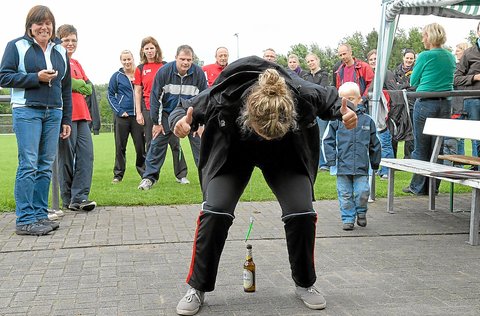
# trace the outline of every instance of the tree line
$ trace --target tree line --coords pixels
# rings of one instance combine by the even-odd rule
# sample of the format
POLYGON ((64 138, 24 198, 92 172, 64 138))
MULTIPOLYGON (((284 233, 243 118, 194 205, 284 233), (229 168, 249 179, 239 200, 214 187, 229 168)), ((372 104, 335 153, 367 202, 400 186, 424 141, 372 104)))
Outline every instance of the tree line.
MULTIPOLYGON (((321 68, 332 76, 333 66, 339 61, 336 51, 337 47, 333 48, 329 47, 321 47, 316 43, 309 45, 300 43, 291 46, 289 52, 285 55, 279 54, 277 61, 280 65, 287 67, 288 55, 295 54, 299 57, 301 66, 304 70, 309 71, 304 58, 310 51, 316 54, 320 57, 321 68)), ((402 62, 403 50, 407 48, 413 49, 417 53, 424 51, 421 28, 415 27, 407 31, 401 29, 397 29, 393 46, 388 66, 389 69, 393 69, 402 62)), ((364 37, 361 32, 356 32, 342 39, 339 43, 347 43, 351 45, 354 56, 359 59, 365 60, 368 52, 373 49, 377 48, 378 38, 378 32, 373 30, 364 37)), ((102 125, 108 125, 113 123, 113 114, 107 99, 107 94, 108 84, 102 84, 100 85, 95 85, 96 93, 98 98, 102 125)), ((470 29, 464 40, 474 45, 476 39, 476 32, 470 29)), ((4 103, 0 105, 0 114, 6 114, 11 113, 11 106, 4 103)), ((0 94, 9 94, 9 89, 1 89, 0 94)), ((455 48, 449 47, 445 48, 452 50, 455 48)))
MULTIPOLYGON (((305 60, 306 55, 310 52, 312 52, 319 56, 321 68, 332 76, 333 71, 333 67, 339 60, 336 52, 337 46, 333 49, 329 47, 320 48, 318 44, 314 43, 309 46, 302 44, 292 45, 290 51, 285 55, 279 55, 277 61, 280 64, 286 67, 288 62, 288 55, 293 53, 299 57, 302 69, 307 71, 309 70, 305 60)), ((388 65, 388 69, 395 69, 403 60, 403 51, 406 49, 413 49, 417 54, 425 50, 422 41, 422 29, 418 27, 413 27, 408 32, 403 29, 397 29, 388 65)), ((373 30, 364 37, 360 32, 356 32, 350 36, 343 38, 339 43, 348 43, 352 48, 353 56, 359 59, 366 61, 367 52, 377 48, 378 38, 378 32, 373 30)), ((475 30, 470 30, 464 40, 474 46, 477 37, 475 30)), ((444 47, 452 52, 455 47, 444 47)))

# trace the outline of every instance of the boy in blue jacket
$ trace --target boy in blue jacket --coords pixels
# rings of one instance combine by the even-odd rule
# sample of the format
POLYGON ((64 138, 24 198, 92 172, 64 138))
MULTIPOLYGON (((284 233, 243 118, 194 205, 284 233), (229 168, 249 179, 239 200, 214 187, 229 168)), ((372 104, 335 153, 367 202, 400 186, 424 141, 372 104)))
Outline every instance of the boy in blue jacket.
POLYGON ((323 141, 324 153, 328 166, 336 166, 338 201, 339 199, 341 217, 343 224, 343 230, 353 230, 356 218, 358 226, 365 227, 367 224, 366 216, 368 199, 370 193, 369 180, 369 167, 376 171, 379 167, 381 156, 381 147, 380 142, 377 136, 375 123, 371 117, 365 113, 365 109, 361 103, 361 97, 360 90, 357 84, 353 82, 346 82, 339 87, 338 92, 340 97, 345 97, 350 101, 357 105, 357 109, 358 123, 356 128, 347 130, 341 121, 330 121, 327 127, 323 141))

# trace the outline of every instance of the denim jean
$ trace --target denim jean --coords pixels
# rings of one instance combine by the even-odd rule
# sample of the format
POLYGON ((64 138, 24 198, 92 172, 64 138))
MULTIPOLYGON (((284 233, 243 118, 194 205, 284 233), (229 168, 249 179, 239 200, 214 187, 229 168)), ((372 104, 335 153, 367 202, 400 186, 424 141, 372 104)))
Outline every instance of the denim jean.
MULTIPOLYGON (((458 153, 459 141, 460 139, 448 137, 444 137, 443 149, 443 153, 446 155, 457 155, 458 153)), ((443 163, 444 165, 453 166, 454 164, 452 161, 448 160, 444 160, 443 163)))
POLYGON ((341 217, 343 223, 354 223, 358 213, 367 213, 368 203, 368 198, 370 193, 369 180, 368 176, 364 175, 337 175, 337 188, 341 217))
MULTIPOLYGON (((463 139, 458 139, 457 154, 460 155, 465 155, 465 140, 463 139)), ((472 156, 478 157, 477 145, 477 141, 476 140, 472 140, 470 141, 471 147, 471 152, 472 156)))
MULTIPOLYGON (((461 138, 457 138, 459 139, 444 137, 444 154, 452 154, 465 155, 465 140, 461 138), (454 147, 456 143, 456 148, 454 147)), ((471 151, 471 155, 478 158, 477 144, 477 140, 471 140, 471 151)), ((468 115, 462 115, 457 119, 468 119, 468 115)), ((452 165, 454 165, 459 167, 463 167, 463 164, 456 163, 452 165)), ((453 164, 445 159, 444 164, 449 165, 453 164)))
POLYGON ((322 167, 329 168, 326 162, 326 160, 323 151, 323 141, 322 143, 323 136, 328 124, 328 120, 323 120, 317 117, 317 122, 319 126, 320 147, 320 153, 319 168, 322 167))
POLYGON ((18 150, 18 166, 16 176, 14 192, 16 207, 16 224, 19 225, 31 224, 47 217, 48 200, 50 183, 52 172, 52 167, 57 151, 60 131, 61 121, 63 113, 61 109, 51 109, 25 106, 27 107, 21 107, 13 108, 13 128, 16 135, 18 150))
MULTIPOLYGON (((427 135, 423 133, 424 126, 427 118, 449 118, 451 109, 451 100, 441 100, 417 99, 414 106, 413 119, 413 128, 415 149, 412 154, 412 158, 424 161, 429 161, 435 144, 435 136, 427 135)), ((416 194, 428 194, 428 181, 426 177, 414 173, 410 183, 410 189, 416 194)), ((438 189, 440 182, 437 179, 436 184, 438 189)), ((444 153, 441 145, 440 154, 444 153)))
MULTIPOLYGON (((385 130, 380 133, 377 133, 379 139, 381 144, 381 158, 394 158, 394 153, 392 145, 392 138, 389 130, 386 128, 385 130)), ((380 176, 387 175, 388 173, 388 168, 381 166, 380 170, 378 171, 378 175, 380 176)))
MULTIPOLYGON (((466 115, 466 119, 469 120, 475 120, 479 121, 480 119, 480 98, 476 98, 478 99, 464 99, 464 110, 467 114, 466 115)), ((472 156, 478 157, 478 156, 480 152, 480 141, 472 140, 472 156)))

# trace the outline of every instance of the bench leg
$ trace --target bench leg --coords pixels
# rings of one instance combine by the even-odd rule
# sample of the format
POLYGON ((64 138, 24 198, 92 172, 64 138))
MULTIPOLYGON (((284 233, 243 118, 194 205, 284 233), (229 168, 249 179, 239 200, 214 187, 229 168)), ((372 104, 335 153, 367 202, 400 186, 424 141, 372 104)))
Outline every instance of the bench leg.
POLYGON ((454 184, 452 181, 450 184, 450 211, 453 212, 454 210, 454 184))
POLYGON ((469 243, 474 246, 478 245, 479 243, 479 234, 480 216, 479 212, 480 200, 480 189, 473 188, 472 194, 471 213, 470 226, 469 243))
POLYGON ((388 179, 387 198, 387 212, 393 214, 394 212, 393 208, 394 194, 394 181, 395 171, 393 168, 389 168, 388 171, 388 179))
POLYGON ((436 183, 436 179, 434 178, 428 178, 429 184, 429 210, 434 211, 435 209, 435 199, 436 183))

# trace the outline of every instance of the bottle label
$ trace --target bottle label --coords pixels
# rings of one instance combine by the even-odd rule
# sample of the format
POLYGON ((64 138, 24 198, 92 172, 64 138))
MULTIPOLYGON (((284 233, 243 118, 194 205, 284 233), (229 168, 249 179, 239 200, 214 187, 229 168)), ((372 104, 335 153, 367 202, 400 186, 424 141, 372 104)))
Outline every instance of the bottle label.
POLYGON ((253 273, 250 271, 246 269, 244 269, 243 274, 243 285, 245 289, 247 289, 253 286, 253 273))

